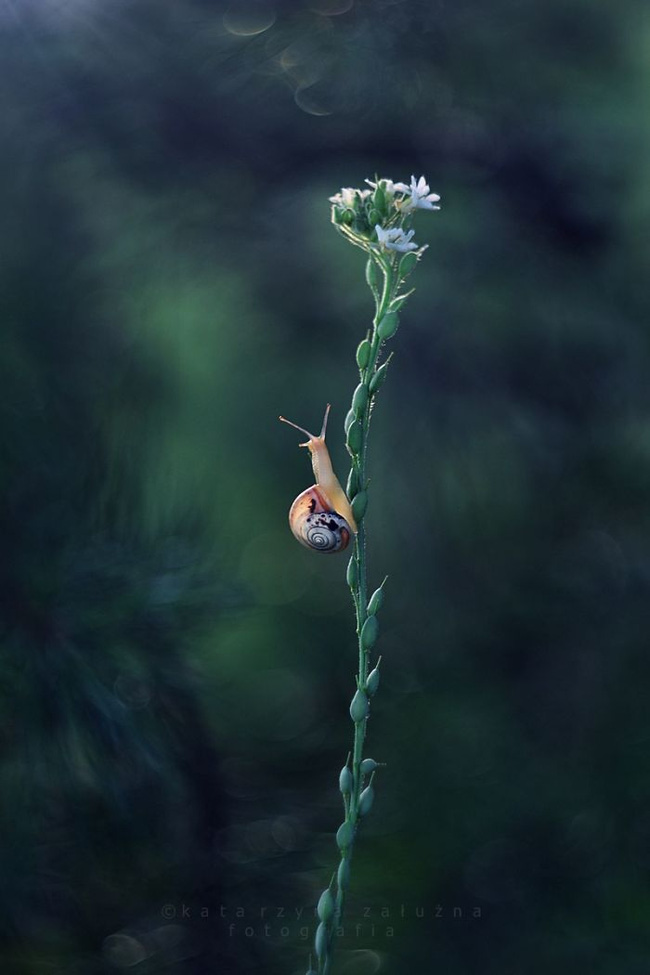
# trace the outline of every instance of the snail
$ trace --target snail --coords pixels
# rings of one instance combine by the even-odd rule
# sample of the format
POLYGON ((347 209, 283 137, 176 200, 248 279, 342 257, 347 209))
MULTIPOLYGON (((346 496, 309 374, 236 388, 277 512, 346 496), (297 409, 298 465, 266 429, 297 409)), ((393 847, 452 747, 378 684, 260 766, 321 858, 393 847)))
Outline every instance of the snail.
POLYGON ((325 553, 335 553, 346 548, 352 535, 358 531, 350 503, 333 470, 325 439, 330 403, 325 411, 321 433, 318 437, 280 415, 279 419, 308 436, 309 440, 299 446, 309 447, 316 483, 297 496, 289 510, 289 522, 292 533, 300 543, 313 550, 325 553))

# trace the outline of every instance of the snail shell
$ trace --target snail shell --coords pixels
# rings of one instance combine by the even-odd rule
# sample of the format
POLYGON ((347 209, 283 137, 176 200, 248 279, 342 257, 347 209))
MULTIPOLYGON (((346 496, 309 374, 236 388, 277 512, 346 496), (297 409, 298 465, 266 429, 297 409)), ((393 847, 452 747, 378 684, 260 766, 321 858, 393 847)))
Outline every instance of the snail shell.
POLYGON ((327 497, 317 484, 300 493, 293 503, 289 512, 289 523, 294 537, 302 544, 311 549, 324 553, 334 553, 345 549, 348 545, 353 531, 346 519, 340 514, 331 510, 327 497))

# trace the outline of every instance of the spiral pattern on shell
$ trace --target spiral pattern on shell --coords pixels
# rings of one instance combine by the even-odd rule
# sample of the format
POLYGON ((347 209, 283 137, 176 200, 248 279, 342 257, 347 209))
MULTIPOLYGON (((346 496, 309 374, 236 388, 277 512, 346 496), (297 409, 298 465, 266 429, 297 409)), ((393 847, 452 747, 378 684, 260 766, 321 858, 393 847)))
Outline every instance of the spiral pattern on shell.
POLYGON ((304 541, 310 548, 322 552, 335 552, 345 548, 349 544, 350 534, 350 529, 346 520, 335 512, 325 512, 308 516, 301 526, 301 531, 304 541))
POLYGON ((341 551, 348 546, 352 532, 347 520, 335 511, 328 510, 325 497, 316 485, 300 494, 294 502, 289 513, 290 528, 297 540, 310 549, 327 554, 341 551))

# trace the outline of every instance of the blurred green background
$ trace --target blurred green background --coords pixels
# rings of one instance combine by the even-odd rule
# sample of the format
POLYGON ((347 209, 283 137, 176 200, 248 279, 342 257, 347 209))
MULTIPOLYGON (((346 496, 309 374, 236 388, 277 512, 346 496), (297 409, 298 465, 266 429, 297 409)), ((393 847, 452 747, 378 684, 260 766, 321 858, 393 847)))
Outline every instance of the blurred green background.
POLYGON ((369 729, 369 754, 387 763, 359 847, 336 975, 432 971, 447 975, 647 975, 650 901, 650 661, 650 334, 647 284, 650 219, 650 8, 640 0, 433 0, 308 0, 220 3, 213 0, 0 0, 1 250, 2 622, 0 704, 0 956, 3 975, 108 975, 121 971, 189 975, 305 972, 316 897, 336 864, 332 834, 341 818, 336 776, 350 744, 355 646, 344 556, 329 559, 300 549, 288 531, 285 515, 294 496, 312 482, 307 459, 278 413, 314 429, 331 401, 330 449, 341 478, 348 472, 341 428, 356 377, 353 354, 372 314, 360 255, 330 227, 327 196, 377 173, 401 181, 424 172, 444 209, 418 218, 417 241, 429 243, 394 347, 396 354, 373 421, 369 523, 371 582, 390 575, 382 625, 383 679, 369 729))

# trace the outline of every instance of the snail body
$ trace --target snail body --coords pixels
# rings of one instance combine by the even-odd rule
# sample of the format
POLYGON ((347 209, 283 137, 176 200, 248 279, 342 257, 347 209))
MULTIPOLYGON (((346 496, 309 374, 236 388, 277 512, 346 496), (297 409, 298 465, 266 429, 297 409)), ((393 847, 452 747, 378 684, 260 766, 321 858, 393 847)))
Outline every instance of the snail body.
POLYGON ((325 440, 327 423, 330 407, 328 403, 325 413, 321 433, 317 436, 280 416, 282 421, 306 434, 309 440, 299 446, 309 448, 316 484, 300 493, 291 506, 289 513, 289 522, 292 533, 300 543, 313 550, 325 553, 333 553, 344 550, 358 530, 349 501, 334 472, 325 440))

